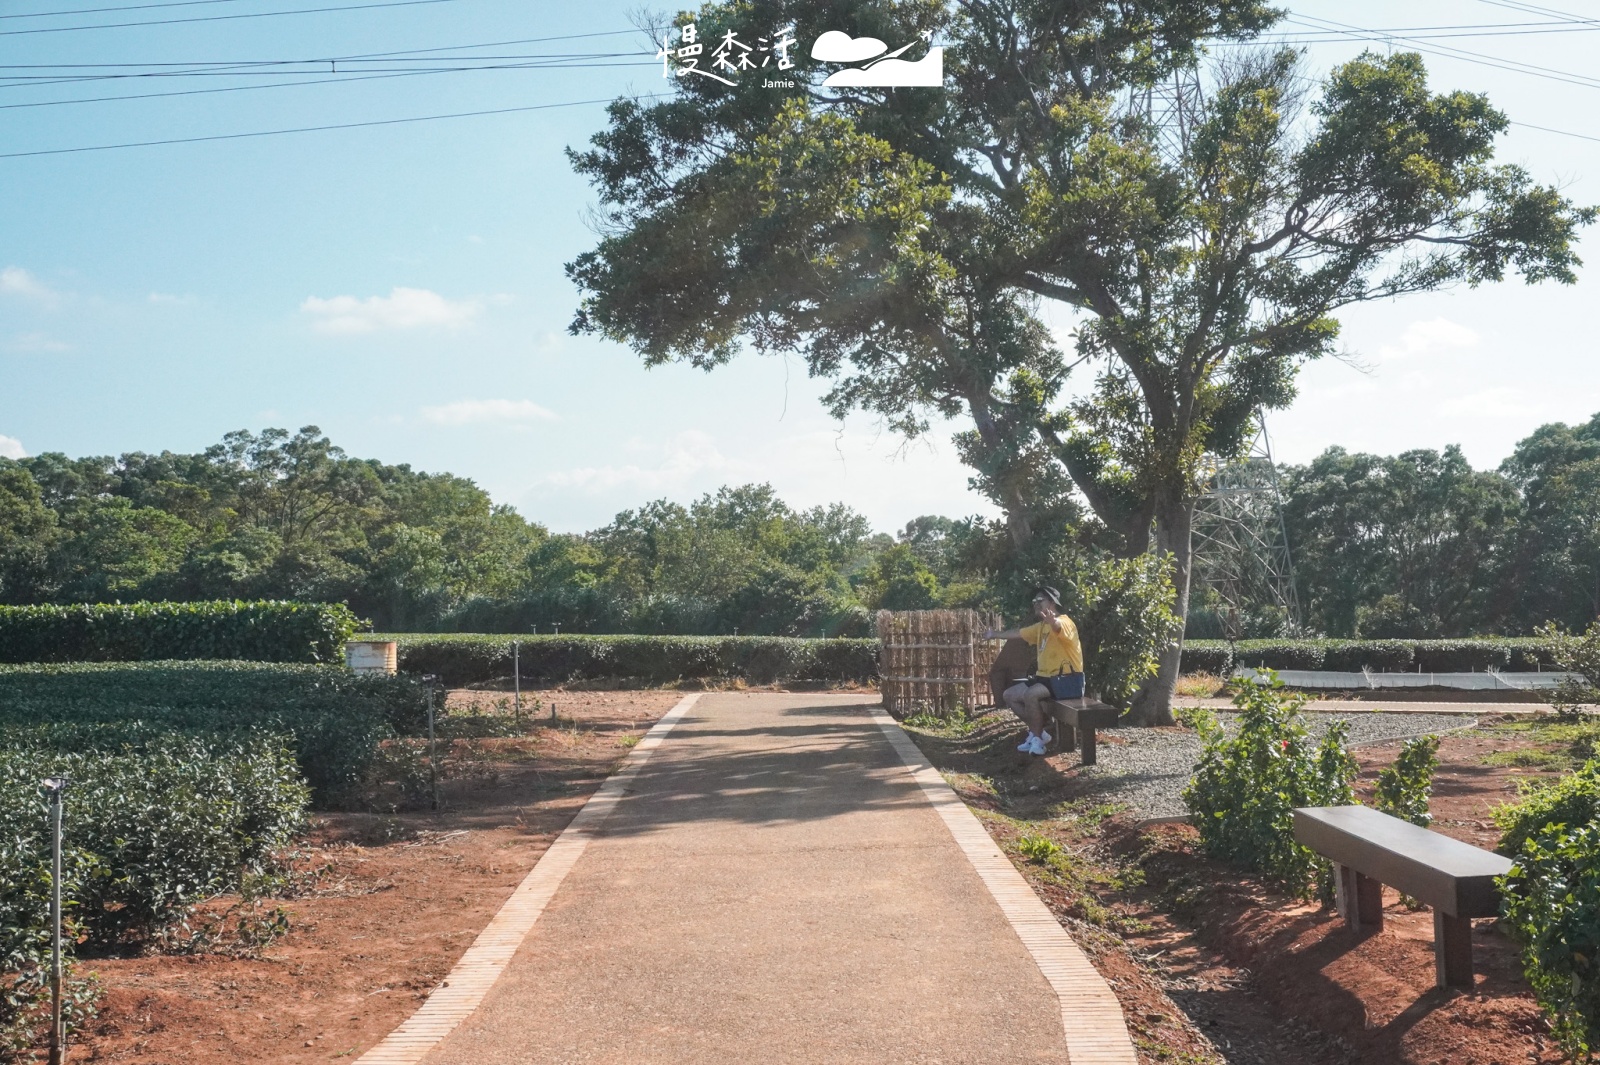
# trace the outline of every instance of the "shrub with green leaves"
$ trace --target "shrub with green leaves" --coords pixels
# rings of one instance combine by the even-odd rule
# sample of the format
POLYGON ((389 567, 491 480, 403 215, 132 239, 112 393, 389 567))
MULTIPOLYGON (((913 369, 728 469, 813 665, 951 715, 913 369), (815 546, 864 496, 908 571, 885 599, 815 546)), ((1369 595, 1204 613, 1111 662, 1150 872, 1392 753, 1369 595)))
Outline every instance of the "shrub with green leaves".
POLYGON ((1521 843, 1513 868, 1502 881, 1503 911, 1510 933, 1520 942, 1525 974, 1539 1002, 1551 1020, 1552 1031, 1565 1052, 1575 1061, 1591 1061, 1600 1046, 1600 823, 1591 817, 1588 821, 1547 824, 1521 843))
POLYGON ((1207 855, 1244 866, 1278 881, 1297 894, 1308 898, 1315 890, 1325 898, 1332 894, 1329 864, 1293 838, 1293 810, 1298 807, 1354 804, 1353 782, 1358 768, 1345 746, 1348 730, 1343 722, 1331 721, 1321 740, 1313 741, 1301 713, 1305 700, 1288 696, 1275 674, 1263 680, 1243 680, 1234 699, 1238 712, 1236 734, 1231 736, 1210 712, 1188 713, 1184 718, 1201 735, 1202 755, 1183 797, 1207 855))
POLYGON ((1063 609, 1074 621, 1082 638, 1086 689, 1114 707, 1125 707, 1142 684, 1156 673, 1158 656, 1181 628, 1172 608, 1174 599, 1169 558, 1153 553, 1132 558, 1083 561, 1062 575, 1063 609))
POLYGON ((1394 761, 1380 772, 1375 787, 1375 801, 1378 810, 1424 828, 1431 822, 1430 801, 1433 776, 1438 764, 1439 737, 1430 735, 1405 741, 1394 761))
POLYGON ((319 805, 334 805, 357 792, 380 742, 393 734, 421 732, 425 719, 425 689, 414 677, 356 674, 337 666, 198 661, 192 662, 103 663, 0 666, 0 725, 35 724, 78 725, 141 722, 167 730, 229 734, 265 731, 286 737, 319 805))
POLYGON ((870 683, 878 673, 878 642, 874 639, 817 639, 774 637, 703 637, 600 635, 399 634, 380 637, 399 641, 399 665, 404 672, 437 675, 451 687, 508 679, 512 676, 513 642, 520 643, 520 669, 525 684, 556 684, 582 680, 625 680, 645 684, 668 684, 686 680, 740 680, 756 684, 791 683, 870 683))
POLYGON ((1502 833, 1498 851, 1514 859, 1520 854, 1525 843, 1553 825, 1585 825, 1600 818, 1600 760, 1592 760, 1576 771, 1547 784, 1530 784, 1519 802, 1498 808, 1495 812, 1495 820, 1502 833))
POLYGON ((210 601, 22 606, 0 606, 0 663, 205 659, 319 663, 343 662, 343 646, 358 626, 356 616, 344 605, 279 601, 210 601))
POLYGON ((62 888, 70 926, 69 943, 92 949, 142 943, 183 918, 202 898, 238 889, 244 878, 258 875, 304 828, 308 790, 282 736, 260 733, 172 735, 149 723, 123 722, 108 726, 80 724, 0 727, 0 981, 0 1033, 14 1035, 27 1027, 48 958, 51 839, 48 807, 39 784, 48 776, 66 776, 72 781, 66 795, 62 888))
POLYGON ((1553 622, 1540 630, 1540 635, 1550 642, 1556 667, 1570 674, 1549 697, 1558 714, 1570 719, 1576 717, 1582 706, 1600 703, 1600 620, 1596 620, 1584 633, 1569 633, 1553 622))

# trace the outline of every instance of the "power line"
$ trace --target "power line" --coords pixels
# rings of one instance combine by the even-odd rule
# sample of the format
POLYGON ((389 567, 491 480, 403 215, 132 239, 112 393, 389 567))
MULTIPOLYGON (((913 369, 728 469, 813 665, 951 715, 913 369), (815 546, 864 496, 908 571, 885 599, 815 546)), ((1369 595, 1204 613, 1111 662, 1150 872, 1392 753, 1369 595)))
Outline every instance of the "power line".
MULTIPOLYGON (((1498 69, 1527 74, 1561 82, 1588 87, 1600 87, 1600 80, 1569 72, 1443 45, 1416 46, 1417 51, 1492 67, 1498 69)), ((1354 39, 1380 40, 1413 44, 1410 39, 1402 35, 1373 31, 1334 20, 1310 16, 1290 16, 1288 22, 1298 22, 1301 17, 1342 29, 1337 30, 1354 39)), ((1322 27, 1312 27, 1320 31, 1322 27)))
POLYGON ((17 14, 0 14, 0 19, 51 19, 68 14, 103 14, 109 11, 145 11, 151 8, 189 8, 206 3, 238 3, 238 0, 169 0, 165 3, 135 3, 117 8, 80 8, 74 11, 29 11, 17 14))
MULTIPOLYGON (((1549 68, 1520 69, 1524 64, 1517 66, 1501 66, 1494 61, 1495 57, 1482 57, 1477 53, 1468 53, 1479 58, 1467 59, 1463 56, 1455 56, 1425 48, 1418 48, 1417 50, 1449 58, 1457 58, 1515 72, 1532 74, 1536 76, 1549 77, 1553 74, 1564 76, 1551 78, 1584 87, 1600 87, 1600 79, 1586 79, 1579 75, 1570 75, 1565 72, 1553 71, 1549 68)), ((1316 19, 1337 26, 1345 27, 1347 29, 1327 32, 1343 33, 1346 38, 1403 40, 1395 35, 1361 28, 1327 19, 1316 19), (1362 34, 1372 34, 1363 38, 1362 34)), ((1508 119, 1508 125, 1589 141, 1600 142, 1600 136, 1590 135, 1508 119)), ((1509 6, 1499 0, 1481 0, 1481 2, 1509 6)), ((1310 85, 1316 85, 1313 79, 1302 77, 1298 79, 1310 85)))
MULTIPOLYGON (((434 54, 440 52, 465 51, 478 49, 622 35, 640 33, 636 28, 549 36, 383 52, 316 56, 300 60, 188 60, 131 65, 210 67, 264 65, 299 62, 343 62, 434 54)), ((0 65, 0 69, 20 69, 27 66, 69 67, 75 64, 0 65)), ((116 64, 77 64, 84 66, 111 66, 116 64)))
MULTIPOLYGON (((66 148, 0 153, 0 159, 83 153, 87 152, 241 139, 300 133, 386 126, 472 117, 488 116, 612 102, 615 97, 435 115, 258 131, 66 148)), ((668 93, 641 94, 637 99, 649 99, 672 95, 668 93)))
POLYGON ((239 0, 167 0, 167 2, 122 6, 48 12, 0 14, 0 19, 35 18, 55 17, 82 14, 143 10, 157 8, 179 7, 239 2, 239 0))
POLYGON ((1508 122, 1511 125, 1594 142, 1600 142, 1600 136, 1582 134, 1569 131, 1551 128, 1513 120, 1508 122))
MULTIPOLYGON (((131 74, 80 74, 85 78, 129 76, 180 76, 194 73, 207 74, 279 73, 298 74, 308 71, 284 69, 289 67, 320 66, 340 63, 351 64, 395 63, 424 58, 397 52, 393 57, 361 57, 252 61, 208 64, 168 62, 81 64, 26 64, 0 65, 0 70, 91 71, 144 71, 131 74)), ((528 53, 489 55, 440 56, 426 60, 435 63, 464 63, 513 60, 585 60, 650 55, 648 51, 618 52, 528 53)), ((37 75, 0 75, 8 78, 65 76, 53 74, 37 75)))
POLYGON ((0 36, 28 35, 106 29, 209 22, 318 13, 388 8, 453 2, 457 0, 384 0, 386 2, 281 11, 209 16, 199 16, 188 18, 98 24, 0 31, 0 36))
MULTIPOLYGON (((638 52, 618 52, 507 56, 464 57, 458 60, 435 59, 422 66, 410 65, 369 66, 340 72, 337 61, 296 65, 313 69, 235 69, 156 71, 104 74, 59 75, 55 74, 21 75, 0 75, 0 88, 23 88, 88 82, 204 77, 290 77, 321 73, 333 75, 347 74, 465 70, 556 68, 579 68, 591 66, 642 65, 637 60, 650 54, 638 52), (635 62, 613 63, 599 61, 622 59, 634 58, 635 62), (330 69, 315 69, 324 65, 330 69)), ((375 61, 401 65, 405 60, 375 61)))
POLYGON ((1570 22, 1589 24, 1598 21, 1593 18, 1515 0, 1479 0, 1484 3, 1523 13, 1540 14, 1570 22))
POLYGON ((0 105, 0 110, 162 98, 328 84, 338 84, 395 78, 492 70, 562 70, 638 66, 655 66, 654 61, 620 63, 501 64, 478 67, 459 67, 407 70, 378 73, 354 73, 344 76, 262 84, 242 85, 148 93, 134 93, 97 97, 33 101, 0 105))
MULTIPOLYGON (((1412 32, 1407 35, 1407 40, 1431 40, 1470 37, 1508 37, 1539 34, 1594 32, 1600 29, 1600 24, 1571 25, 1567 24, 1554 25, 1544 24, 1546 28, 1515 29, 1490 31, 1425 31, 1412 32)), ((1304 33, 1289 33, 1263 34, 1251 40, 1255 42, 1269 41, 1273 43, 1323 43, 1337 39, 1338 30, 1317 31, 1310 30, 1304 33)), ((1374 30, 1370 33, 1378 39, 1398 34, 1399 30, 1374 30)))

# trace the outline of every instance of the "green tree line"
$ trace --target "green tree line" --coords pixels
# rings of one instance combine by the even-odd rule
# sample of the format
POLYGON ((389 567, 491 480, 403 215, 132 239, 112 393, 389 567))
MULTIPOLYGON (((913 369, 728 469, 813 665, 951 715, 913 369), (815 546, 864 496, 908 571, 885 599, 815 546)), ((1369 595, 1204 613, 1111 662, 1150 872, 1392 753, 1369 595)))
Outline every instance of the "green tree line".
MULTIPOLYGON (((866 635, 873 610, 975 606, 1014 611, 1022 588, 1033 579, 1063 580, 1117 543, 1085 509, 1060 501, 1039 531, 1049 551, 1018 551, 1002 518, 921 516, 890 536, 843 503, 797 511, 766 485, 728 486, 686 505, 661 499, 618 514, 610 524, 584 534, 556 534, 500 504, 469 479, 350 457, 315 428, 232 433, 201 453, 72 458, 56 453, 0 462, 0 601, 8 604, 275 597, 344 603, 389 631, 543 631, 866 635)), ((1330 448, 1310 463, 1282 470, 1287 527, 1308 631, 1332 636, 1429 637, 1527 633, 1549 619, 1579 629, 1600 613, 1600 419, 1599 415, 1582 425, 1546 424, 1521 442, 1496 471, 1474 470, 1457 447, 1382 456, 1330 448)), ((1283 635, 1283 620, 1262 608, 1248 636, 1283 635)), ((1191 635, 1210 635, 1204 590, 1190 619, 1191 635)))

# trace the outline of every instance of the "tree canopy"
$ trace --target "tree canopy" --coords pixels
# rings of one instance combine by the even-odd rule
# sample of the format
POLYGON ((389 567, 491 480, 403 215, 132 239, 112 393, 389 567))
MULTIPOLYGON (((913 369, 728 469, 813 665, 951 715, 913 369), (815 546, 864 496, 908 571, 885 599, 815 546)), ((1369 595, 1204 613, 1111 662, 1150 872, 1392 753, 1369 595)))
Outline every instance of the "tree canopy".
MULTIPOLYGON (((754 37, 769 23, 947 45, 943 89, 824 88, 825 64, 801 62, 794 89, 683 78, 665 101, 617 100, 590 149, 570 154, 599 192, 603 237, 567 268, 585 294, 572 327, 629 343, 651 364, 675 359, 715 367, 742 349, 801 352, 813 375, 829 379, 831 411, 870 410, 904 433, 924 432, 932 415, 971 419, 958 441, 975 483, 1003 509, 1014 549, 1026 554, 1040 529, 1056 536, 1059 501, 1074 486, 1128 555, 1154 547, 1173 558, 1180 616, 1187 610, 1192 504, 1202 488, 1203 456, 1241 449, 1256 409, 1288 404, 1299 364, 1336 352, 1339 309, 1361 302, 1517 274, 1530 281, 1575 279, 1574 232, 1594 217, 1516 167, 1493 163, 1493 142, 1507 122, 1480 94, 1430 92, 1420 56, 1365 54, 1309 87, 1292 52, 1260 52, 1205 67, 1204 99, 1164 123, 1155 109, 1133 105, 1199 65, 1207 41, 1246 42, 1278 14, 1251 0, 1091 2, 1080 0, 789 1, 767 5, 709 3, 674 23, 696 22, 703 40, 731 31, 754 37), (1038 312, 1050 300, 1077 316, 1073 357, 1063 352, 1038 312), (1062 387, 1079 360, 1095 375, 1090 396, 1066 402, 1062 387)), ((1140 708, 1147 717, 1166 718, 1179 657, 1175 642, 1140 708)))

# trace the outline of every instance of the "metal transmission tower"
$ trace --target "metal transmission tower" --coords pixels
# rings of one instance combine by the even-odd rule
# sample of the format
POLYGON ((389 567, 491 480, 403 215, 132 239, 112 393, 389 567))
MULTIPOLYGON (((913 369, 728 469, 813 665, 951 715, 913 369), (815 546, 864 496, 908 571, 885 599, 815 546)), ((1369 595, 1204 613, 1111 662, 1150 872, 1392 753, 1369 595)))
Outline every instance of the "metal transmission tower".
POLYGON ((1220 613, 1225 636, 1232 641, 1241 638, 1244 621, 1250 610, 1268 606, 1280 610, 1291 629, 1299 630, 1302 621, 1283 511, 1279 482, 1263 417, 1258 411, 1254 435, 1247 455, 1227 463, 1210 455, 1210 474, 1206 491, 1196 504, 1193 531, 1193 580, 1211 588, 1222 603, 1220 613))
POLYGON ((1167 162, 1176 163, 1182 160, 1194 131, 1201 118, 1204 100, 1198 69, 1190 67, 1176 69, 1166 80, 1130 91, 1128 107, 1130 113, 1144 118, 1154 130, 1156 144, 1167 162))
MULTIPOLYGON (((1292 631, 1300 631, 1302 621, 1277 474, 1262 413, 1257 411, 1252 442, 1244 457, 1226 462, 1215 456, 1207 456, 1207 490, 1196 505, 1193 528, 1193 581, 1210 588, 1221 602, 1220 619, 1225 637, 1233 641, 1241 638, 1248 615, 1265 607, 1278 610, 1292 631)), ((1152 129, 1157 149, 1168 164, 1182 166, 1194 133, 1204 115, 1205 93, 1197 67, 1179 67, 1164 81, 1130 92, 1128 113, 1143 118, 1152 129)))

